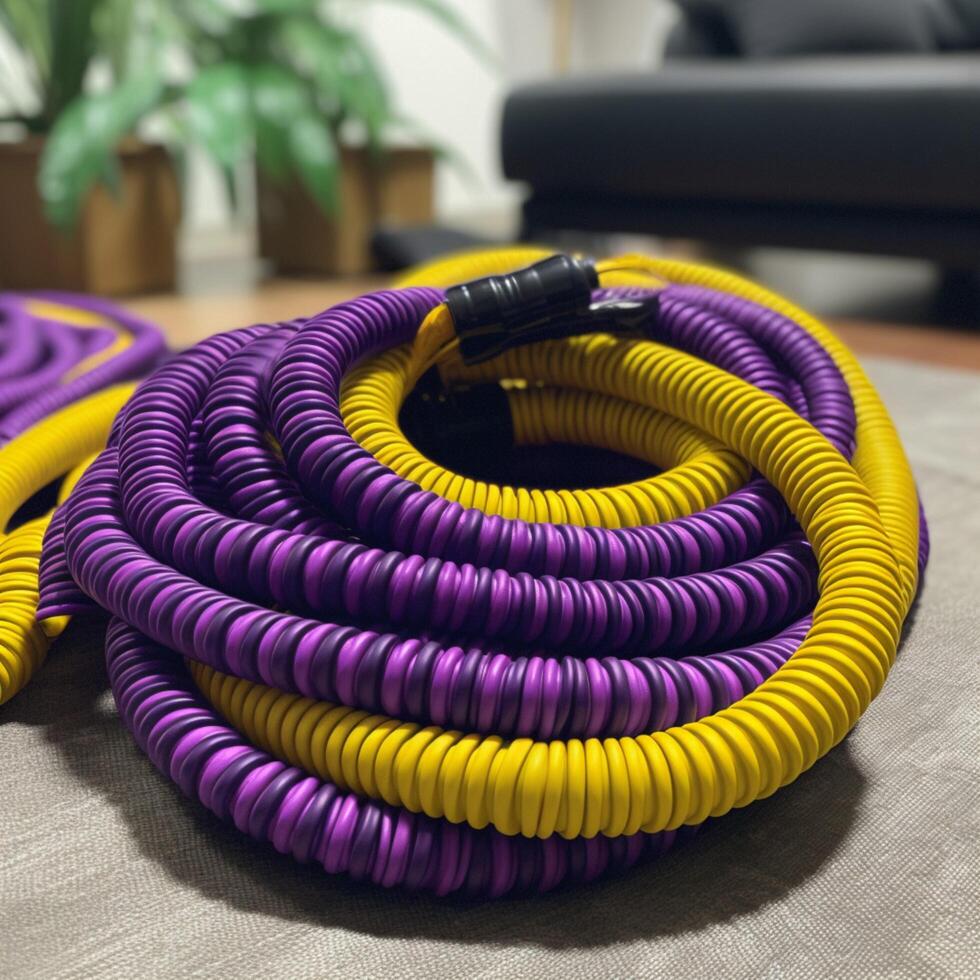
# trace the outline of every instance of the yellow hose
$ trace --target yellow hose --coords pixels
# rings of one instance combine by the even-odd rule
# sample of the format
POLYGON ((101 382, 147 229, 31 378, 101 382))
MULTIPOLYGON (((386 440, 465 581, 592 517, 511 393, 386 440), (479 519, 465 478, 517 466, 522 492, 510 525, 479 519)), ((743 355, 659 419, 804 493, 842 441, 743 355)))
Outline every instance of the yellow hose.
POLYGON ((531 521, 614 527, 654 524, 693 513, 718 502, 744 483, 749 474, 747 464, 734 453, 690 425, 659 412, 606 395, 547 388, 508 389, 507 396, 517 446, 560 442, 589 445, 616 451, 651 463, 666 472, 624 486, 560 490, 499 486, 451 472, 417 451, 404 435, 398 424, 398 412, 417 379, 409 350, 401 347, 372 359, 350 373, 342 387, 341 410, 350 435, 381 462, 402 477, 447 498, 489 514, 531 521))
MULTIPOLYGON (((516 488, 478 481, 447 470, 414 449, 398 425, 398 413, 405 399, 429 364, 426 348, 417 343, 386 351, 354 369, 343 381, 341 411, 350 435, 395 473, 435 493, 488 514, 523 520, 614 528, 658 523, 694 513, 714 504, 743 484, 749 475, 746 463, 719 443, 680 420, 615 397, 576 390, 509 388, 506 393, 517 445, 565 442, 613 450, 651 463, 666 472, 624 486, 566 490, 516 488)), ((397 286, 426 285, 443 286, 527 265, 552 253, 548 249, 526 248, 471 252, 422 266, 398 280, 397 286)), ((664 280, 641 269, 621 269, 605 272, 606 285, 663 285, 664 280)))
MULTIPOLYGON (((787 301, 737 276, 683 263, 632 257, 610 260, 598 267, 669 282, 691 282, 732 293, 787 314, 825 345, 851 387, 858 419, 858 449, 851 464, 816 430, 783 403, 735 377, 689 355, 655 343, 593 335, 517 348, 475 369, 445 358, 440 366, 451 377, 529 378, 550 386, 599 394, 672 416, 706 434, 756 468, 778 488, 810 540, 819 566, 819 594, 810 631, 790 661, 751 693, 728 708, 694 723, 635 737, 539 742, 445 731, 291 695, 189 664, 198 683, 227 719, 265 749, 343 787, 433 816, 530 837, 616 835, 695 824, 766 796, 793 779, 841 740, 884 683, 917 582, 918 509, 910 468, 882 403, 852 356, 826 328, 787 301)), ((517 250, 463 258, 413 276, 409 281, 443 284, 527 264, 541 253, 517 250)), ((408 356, 424 367, 433 362, 453 335, 444 306, 430 314, 408 356)))
POLYGON ((60 383, 65 383, 83 375, 100 365, 107 362, 132 345, 134 337, 127 331, 121 330, 118 325, 109 318, 96 312, 58 302, 34 298, 27 300, 24 304, 25 311, 33 317, 58 321, 82 328, 95 328, 107 330, 114 334, 110 344, 82 359, 63 375, 60 383))
POLYGON ((0 448, 0 526, 5 530, 0 537, 0 703, 7 701, 25 685, 44 659, 50 640, 65 625, 64 617, 46 622, 44 630, 34 617, 38 599, 38 568, 43 536, 51 516, 50 512, 7 532, 6 528, 16 511, 39 490, 64 474, 58 500, 63 500, 94 455, 104 446, 114 417, 133 391, 134 385, 120 385, 102 391, 54 413, 0 448))

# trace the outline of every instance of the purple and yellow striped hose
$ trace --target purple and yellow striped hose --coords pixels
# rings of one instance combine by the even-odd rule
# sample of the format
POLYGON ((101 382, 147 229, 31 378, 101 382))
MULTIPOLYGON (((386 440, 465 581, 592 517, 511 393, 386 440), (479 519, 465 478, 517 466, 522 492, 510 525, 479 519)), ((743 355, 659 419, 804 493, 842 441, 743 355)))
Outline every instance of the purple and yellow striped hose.
POLYGON ((117 420, 108 444, 57 512, 45 537, 39 616, 51 624, 95 607, 111 613, 106 661, 121 717, 156 766, 222 818, 277 849, 378 884, 490 895, 580 881, 661 850, 702 822, 771 794, 814 763, 844 736, 884 682, 929 549, 911 472, 886 411, 852 355, 820 323, 779 297, 727 273, 633 255, 599 264, 598 299, 658 297, 659 315, 643 339, 589 333, 520 346, 476 366, 461 361, 443 287, 522 266, 544 253, 515 250, 457 258, 418 271, 400 288, 360 297, 305 320, 255 326, 210 338, 165 364, 140 386, 117 420), (443 386, 492 385, 499 411, 485 426, 509 429, 517 443, 579 442, 636 456, 660 471, 630 484, 563 490, 500 486, 449 470, 421 454, 403 434, 398 416, 412 389, 435 370, 443 386))

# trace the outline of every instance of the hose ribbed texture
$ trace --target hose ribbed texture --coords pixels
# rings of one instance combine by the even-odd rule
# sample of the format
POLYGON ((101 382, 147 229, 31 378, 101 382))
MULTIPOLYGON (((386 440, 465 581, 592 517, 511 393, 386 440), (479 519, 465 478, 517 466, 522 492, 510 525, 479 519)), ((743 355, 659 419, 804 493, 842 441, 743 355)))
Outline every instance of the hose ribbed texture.
POLYGON ((243 832, 303 862, 317 861, 330 873, 340 872, 387 887, 400 886, 445 895, 456 892, 481 897, 499 897, 511 892, 546 892, 563 883, 587 883, 608 870, 627 868, 642 858, 659 855, 696 828, 620 837, 526 839, 450 824, 348 793, 254 747, 215 713, 183 668, 168 651, 152 646, 116 619, 110 626, 106 642, 109 673, 120 713, 139 744, 159 768, 221 818, 232 822, 243 832))
MULTIPOLYGON (((34 621, 38 595, 38 566, 43 534, 51 515, 45 515, 9 528, 16 511, 47 484, 67 475, 61 486, 62 496, 75 484, 89 458, 103 447, 111 422, 131 389, 118 386, 99 395, 95 393, 152 369, 166 349, 162 336, 154 326, 109 302, 90 297, 54 292, 0 293, 0 575, 0 704, 22 689, 42 661, 49 641, 34 621)), ((50 635, 58 632, 65 622, 61 619, 47 624, 50 635)))
MULTIPOLYGON (((50 524, 41 571, 41 617, 70 615, 94 603, 114 615, 106 648, 113 688, 123 719, 157 766, 219 815, 282 851, 385 884, 491 894, 582 879, 667 847, 676 831, 770 794, 814 763, 844 736, 885 681, 928 548, 909 467, 884 407, 847 350, 812 318, 749 282, 697 267, 630 256, 600 265, 607 297, 658 289, 661 314, 652 339, 624 340, 596 334, 521 347, 471 369, 454 356, 452 325, 438 289, 425 284, 361 297, 303 322, 263 325, 210 338, 163 367, 133 395, 109 442, 50 524), (410 446, 397 424, 402 401, 434 363, 445 382, 508 382, 510 422, 519 443, 574 440, 633 454, 669 469, 633 484, 580 491, 533 491, 493 485, 445 470, 410 446)), ((419 272, 437 286, 518 265, 538 255, 517 250, 419 272)))
POLYGON ((92 297, 49 291, 31 293, 0 293, 0 441, 10 439, 51 413, 107 386, 137 377, 154 368, 167 348, 157 327, 111 303, 92 297))
POLYGON ((34 617, 38 601, 38 570, 43 536, 50 514, 26 522, 11 530, 6 530, 15 512, 39 490, 63 476, 60 499, 64 499, 84 471, 85 466, 104 445, 111 423, 132 390, 132 386, 118 386, 101 392, 59 411, 0 448, 0 526, 5 530, 0 539, 0 704, 8 700, 23 688, 43 661, 49 645, 49 638, 65 626, 62 619, 49 620, 44 631, 34 617))

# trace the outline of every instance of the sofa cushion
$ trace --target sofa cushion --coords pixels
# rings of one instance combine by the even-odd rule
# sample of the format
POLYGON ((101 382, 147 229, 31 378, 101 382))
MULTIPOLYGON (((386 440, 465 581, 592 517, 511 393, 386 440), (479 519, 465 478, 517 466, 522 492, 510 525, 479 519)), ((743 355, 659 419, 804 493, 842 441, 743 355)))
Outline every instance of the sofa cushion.
POLYGON ((927 51, 937 47, 924 0, 768 0, 729 0, 728 15, 741 51, 750 58, 850 51, 927 51))
POLYGON ((966 41, 966 46, 980 47, 980 0, 946 0, 952 7, 961 24, 963 35, 966 41))
POLYGON ((980 48, 980 0, 846 0, 758 0, 674 0, 683 15, 673 34, 681 39, 688 32, 710 43, 705 50, 698 51, 694 45, 679 45, 681 55, 752 53, 741 48, 743 34, 738 29, 737 20, 746 23, 749 43, 759 43, 763 54, 778 53, 765 48, 777 42, 780 54, 788 53, 791 45, 796 53, 860 49, 855 38, 872 32, 869 49, 923 50, 923 21, 925 25, 925 48, 956 49, 980 48), (788 23, 787 10, 793 16, 788 23))
POLYGON ((826 57, 818 59, 682 62, 659 71, 606 78, 571 78, 528 86, 512 93, 505 107, 502 140, 503 162, 507 177, 528 181, 536 191, 581 193, 654 200, 688 199, 980 210, 980 55, 945 54, 933 56, 826 57))
MULTIPOLYGON (((980 35, 973 37, 967 20, 957 5, 958 0, 923 0, 926 7, 926 13, 932 30, 941 49, 964 49, 977 46, 980 41, 980 35)), ((959 0, 963 5, 974 4, 980 14, 980 0, 959 0)))

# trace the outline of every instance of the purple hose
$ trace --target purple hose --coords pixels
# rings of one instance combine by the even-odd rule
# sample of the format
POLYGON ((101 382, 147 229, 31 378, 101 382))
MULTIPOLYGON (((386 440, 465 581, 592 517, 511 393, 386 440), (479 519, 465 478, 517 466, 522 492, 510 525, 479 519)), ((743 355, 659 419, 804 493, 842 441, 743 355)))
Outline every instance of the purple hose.
POLYGON ((242 831, 303 862, 317 861, 330 873, 340 872, 387 887, 398 885, 444 895, 455 892, 483 897, 499 897, 511 892, 547 892, 560 883, 589 882, 608 870, 626 868, 643 858, 663 854, 675 841, 694 835, 696 828, 620 837, 526 839, 439 821, 342 791, 256 749, 224 722, 197 690, 185 667, 164 649, 150 645, 124 623, 114 619, 107 634, 107 661, 111 684, 123 721, 157 767, 222 819, 232 822, 242 831))
MULTIPOLYGON (((755 688, 792 654, 808 628, 817 585, 812 554, 773 488, 759 478, 699 514, 649 527, 609 530, 491 518, 422 490, 384 467, 352 439, 339 413, 340 386, 345 373, 365 355, 410 341, 441 293, 419 288, 377 293, 335 307, 306 322, 256 326, 209 339, 172 360, 141 386, 117 421, 110 444, 53 519, 44 543, 39 617, 78 612, 95 605, 113 614, 107 653, 114 693, 127 724, 158 766, 218 814, 283 851, 386 884, 493 893, 584 878, 666 846, 669 834, 618 840, 521 842, 418 817, 340 792, 254 750, 206 705, 174 652, 228 673, 289 691, 428 724, 541 739, 625 735, 671 727, 720 710, 755 688), (281 458, 267 441, 270 431, 283 449, 281 458)), ((827 353, 795 323, 759 307, 693 286, 663 290, 658 339, 696 353, 786 401, 848 456, 854 445, 855 414, 847 386, 827 353)))
POLYGON ((0 293, 0 440, 8 440, 58 409, 112 384, 137 377, 151 370, 159 361, 166 348, 162 335, 155 326, 109 302, 92 297, 56 292, 0 293), (81 326, 55 319, 30 307, 37 302, 55 304, 96 314, 107 322, 105 326, 81 326), (65 381, 65 376, 89 357, 105 351, 121 333, 130 335, 129 344, 76 377, 65 381))
MULTIPOLYGON (((254 347, 275 354, 281 347, 268 342, 269 328, 256 328, 208 340, 158 372, 135 396, 115 445, 87 475, 66 512, 70 529, 65 541, 75 580, 104 606, 163 645, 222 670, 287 690, 413 719, 540 738, 630 734, 687 721, 726 706, 752 689, 790 655, 816 592, 810 549, 795 531, 762 554, 716 571, 697 571, 671 578, 578 580, 483 569, 432 557, 403 554, 225 516, 198 501, 185 473, 195 419, 200 413, 205 442, 209 428, 207 399, 221 370, 254 347), (415 632, 407 637, 270 611, 266 605, 401 626, 415 632), (762 651, 741 640, 782 627, 793 640, 762 651), (526 658, 507 654, 507 643, 542 650, 526 658), (678 660, 660 655, 693 648, 709 655, 678 660), (99 503, 98 518, 82 519, 83 501, 99 503), (467 648, 439 640, 444 634, 471 637, 467 648), (576 651, 601 651, 628 657, 577 658, 576 651), (122 569, 128 577, 126 590, 112 588, 122 569), (740 653, 710 654, 735 641, 740 653), (554 650, 574 654, 555 660, 554 650), (504 645, 487 649, 494 636, 504 645), (180 619, 168 613, 180 603, 180 619)), ((439 295, 418 289, 357 300, 318 319, 353 325, 333 336, 315 321, 292 334, 275 367, 288 375, 290 345, 314 332, 328 351, 346 349, 351 363, 359 354, 356 312, 409 314, 415 327, 439 295)), ((281 463, 247 433, 232 446, 216 441, 211 472, 220 473, 228 455, 246 456, 274 474, 280 486, 289 479, 281 463)), ((61 601, 47 558, 41 577, 45 614, 78 607, 61 601)), ((210 411, 226 407, 225 431, 242 437, 238 406, 215 396, 210 411)), ((729 541, 746 540, 747 519, 740 524, 721 510, 729 541)), ((252 398, 259 395, 254 366, 235 375, 252 398)), ((292 444, 286 429, 292 409, 278 428, 288 460, 292 444)), ((301 502, 289 515, 310 521, 310 504, 301 502)), ((310 359, 305 357, 300 391, 309 391, 310 359)), ((359 459, 365 454, 356 446, 330 458, 359 459)), ((395 341, 412 336, 406 324, 396 320, 395 341)), ((333 388, 321 387, 328 402, 343 376, 338 368, 333 388)), ((319 433, 305 404, 306 432, 319 433)), ((698 524, 697 516, 659 526, 698 524)), ((690 562, 705 551, 691 548, 690 562)), ((364 347, 379 346, 369 335, 364 347)))

